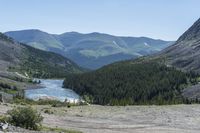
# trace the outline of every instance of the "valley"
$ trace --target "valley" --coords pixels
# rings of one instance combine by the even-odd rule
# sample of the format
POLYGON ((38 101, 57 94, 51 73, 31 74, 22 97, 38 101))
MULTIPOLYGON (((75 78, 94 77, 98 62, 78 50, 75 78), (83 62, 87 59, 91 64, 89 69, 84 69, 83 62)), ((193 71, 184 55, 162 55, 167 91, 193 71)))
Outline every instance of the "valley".
POLYGON ((191 92, 199 92, 199 86, 197 85, 199 81, 200 73, 199 54, 200 22, 199 18, 184 34, 180 36, 178 40, 172 45, 161 51, 153 55, 142 57, 135 59, 113 63, 91 72, 84 73, 80 74, 74 74, 67 76, 64 82, 64 86, 71 88, 75 91, 82 96, 88 97, 91 102, 95 104, 108 105, 120 105, 163 104, 173 104, 182 103, 199 102, 200 97, 191 92), (197 86, 195 91, 192 91, 193 87, 192 88, 193 84, 197 86))
POLYGON ((27 133, 199 133, 200 129, 200 22, 199 13, 200 9, 194 1, 191 7, 190 2, 170 1, 147 1, 143 0, 111 1, 104 0, 98 1, 81 1, 77 2, 58 0, 60 2, 50 1, 46 2, 37 0, 31 1, 5 3, 11 0, 1 1, 0 6, 2 10, 0 13, 2 17, 0 30, 0 133, 8 132, 27 133))
MULTIPOLYGON (((60 130, 68 133, 75 132, 98 133, 104 132, 109 133, 134 132, 139 133, 146 132, 153 133, 157 132, 166 133, 174 133, 178 132, 189 133, 189 132, 196 133, 200 129, 198 116, 200 112, 199 99, 199 78, 198 47, 199 19, 192 27, 179 38, 177 42, 160 52, 152 55, 124 61, 117 62, 104 66, 99 69, 93 71, 80 67, 75 63, 69 59, 61 55, 51 52, 40 50, 19 42, 3 34, 0 34, 0 45, 1 49, 0 54, 0 76, 1 90, 5 93, 14 96, 8 103, 4 103, 0 105, 0 115, 3 115, 2 119, 8 114, 7 111, 18 107, 30 112, 29 107, 34 109, 42 115, 40 132, 50 131, 57 132, 60 130), (74 104, 72 101, 79 99, 78 93, 85 102, 83 103, 74 104), (33 78, 47 78, 37 82, 33 78), (63 80, 56 80, 56 78, 65 78, 62 84, 63 80), (69 102, 63 102, 66 98, 69 102), (190 55, 191 51, 195 56, 190 55), (189 56, 190 61, 186 62, 189 56), (194 46, 190 42, 195 42, 194 46), (70 88, 72 91, 64 88, 70 88)), ((25 129, 18 129, 16 127, 7 130, 20 132, 25 129)), ((90 44, 95 42, 83 42, 90 44)), ((148 43, 143 44, 148 47, 148 43)), ((2 102, 7 102, 3 98, 2 102)), ((117 45, 116 41, 112 42, 117 45)), ((32 132, 28 130, 24 132, 32 132)), ((121 54, 118 55, 121 59, 121 54)))

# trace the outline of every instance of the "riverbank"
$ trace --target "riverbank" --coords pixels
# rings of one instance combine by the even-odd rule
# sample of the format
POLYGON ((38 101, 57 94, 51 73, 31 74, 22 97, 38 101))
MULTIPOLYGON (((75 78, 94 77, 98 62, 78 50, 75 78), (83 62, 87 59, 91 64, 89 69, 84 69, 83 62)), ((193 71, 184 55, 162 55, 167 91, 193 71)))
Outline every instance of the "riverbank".
MULTIPOLYGON (((151 133, 178 133, 176 132, 185 133, 199 133, 200 127, 199 122, 200 124, 200 105, 196 104, 192 105, 174 105, 152 106, 102 106, 98 105, 84 106, 75 106, 70 108, 66 107, 55 108, 48 105, 42 105, 44 106, 36 105, 32 106, 42 113, 42 115, 44 118, 43 125, 49 127, 55 127, 72 130, 81 131, 85 133, 134 133, 142 133, 146 132, 151 133), (48 110, 52 113, 45 113, 45 110, 48 110)), ((7 105, 0 105, 0 114, 5 113, 8 109, 12 108, 11 105, 5 106, 7 105)))
POLYGON ((80 101, 80 97, 72 90, 65 88, 61 87, 63 86, 63 80, 57 79, 39 79, 40 83, 39 86, 35 87, 35 89, 28 89, 24 91, 25 95, 24 96, 29 99, 36 100, 36 101, 40 99, 47 100, 57 100, 63 102, 75 103, 79 103, 80 101))

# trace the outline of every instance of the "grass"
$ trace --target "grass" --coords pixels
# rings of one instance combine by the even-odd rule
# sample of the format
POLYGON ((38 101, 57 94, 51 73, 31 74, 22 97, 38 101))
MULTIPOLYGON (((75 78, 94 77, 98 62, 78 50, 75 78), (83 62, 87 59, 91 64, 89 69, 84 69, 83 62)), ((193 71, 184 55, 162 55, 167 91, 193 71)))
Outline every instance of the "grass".
POLYGON ((65 133, 83 133, 79 131, 70 130, 59 128, 58 127, 54 128, 43 126, 41 130, 41 131, 50 132, 62 133, 60 132, 65 133))
POLYGON ((0 122, 8 122, 9 119, 8 118, 6 115, 0 115, 0 122))
POLYGON ((51 105, 53 107, 68 107, 81 105, 85 105, 85 103, 76 104, 63 102, 56 100, 40 100, 36 101, 28 99, 22 98, 15 98, 13 102, 13 103, 23 105, 51 105))
MULTIPOLYGON (((16 90, 4 89, 4 92, 10 94, 17 94, 19 91, 16 90)), ((0 88, 0 90, 1 90, 1 89, 0 88)))

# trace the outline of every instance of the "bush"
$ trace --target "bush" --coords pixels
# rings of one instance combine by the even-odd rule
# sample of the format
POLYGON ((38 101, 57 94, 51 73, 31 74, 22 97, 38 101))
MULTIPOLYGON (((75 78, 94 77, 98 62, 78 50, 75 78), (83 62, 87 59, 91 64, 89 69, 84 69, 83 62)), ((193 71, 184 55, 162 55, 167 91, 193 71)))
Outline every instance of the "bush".
POLYGON ((46 109, 45 108, 44 113, 49 114, 53 114, 54 112, 50 109, 46 109))
POLYGON ((41 125, 41 120, 42 122, 43 118, 40 113, 37 112, 37 111, 30 107, 18 107, 12 110, 8 111, 8 113, 10 116, 10 123, 16 126, 17 126, 28 129, 34 130, 38 130, 41 125))

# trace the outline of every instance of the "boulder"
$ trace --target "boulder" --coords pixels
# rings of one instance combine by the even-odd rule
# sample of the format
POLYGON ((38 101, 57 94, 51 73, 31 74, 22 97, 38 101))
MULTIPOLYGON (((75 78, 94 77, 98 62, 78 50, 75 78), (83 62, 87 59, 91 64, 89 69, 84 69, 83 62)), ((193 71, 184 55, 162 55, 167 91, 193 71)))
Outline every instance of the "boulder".
POLYGON ((8 123, 6 122, 4 123, 0 123, 0 129, 4 130, 8 128, 8 123))

